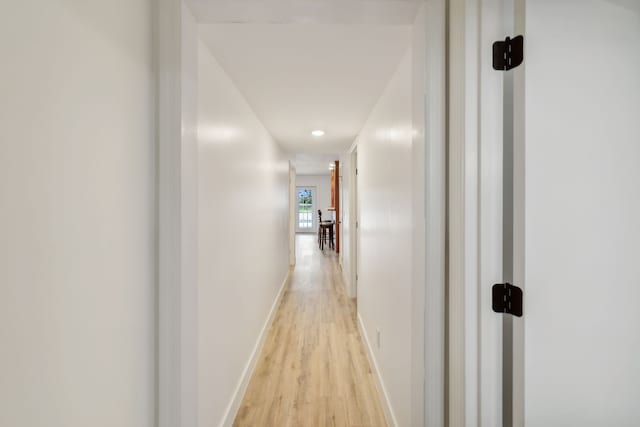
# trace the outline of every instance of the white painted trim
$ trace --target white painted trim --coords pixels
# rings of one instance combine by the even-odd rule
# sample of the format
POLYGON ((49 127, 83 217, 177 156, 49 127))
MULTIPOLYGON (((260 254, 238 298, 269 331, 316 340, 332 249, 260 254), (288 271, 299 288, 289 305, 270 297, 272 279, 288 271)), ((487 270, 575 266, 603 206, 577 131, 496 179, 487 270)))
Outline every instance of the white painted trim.
POLYGON ((449 135, 448 148, 449 152, 448 191, 449 203, 448 222, 448 240, 449 244, 448 275, 448 358, 449 364, 447 373, 449 390, 448 405, 449 427, 466 427, 466 418, 466 385, 465 312, 465 254, 465 174, 466 100, 465 96, 466 86, 466 0, 449 0, 449 81, 448 85, 449 135))
POLYGON ((157 277, 157 309, 156 414, 158 427, 196 427, 198 398, 197 373, 197 140, 197 54, 196 48, 197 29, 195 20, 181 0, 159 0, 155 6, 155 51, 156 68, 158 161, 157 186, 158 196, 157 277))
POLYGON ((359 332, 365 346, 368 360, 371 366, 375 381, 378 394, 382 399, 382 403, 383 409, 387 423, 390 427, 398 427, 399 425, 396 418, 387 392, 382 378, 371 346, 367 335, 365 327, 359 312, 357 316, 359 332))
POLYGON ((502 340, 503 318, 492 311, 490 306, 492 285, 503 281, 503 152, 504 138, 503 125, 504 83, 505 73, 492 70, 492 45, 495 40, 500 40, 512 32, 503 27, 505 0, 482 0, 480 14, 480 66, 477 72, 480 86, 480 105, 479 196, 479 241, 480 279, 477 305, 479 303, 479 359, 477 363, 479 367, 479 405, 480 417, 478 425, 484 427, 503 425, 502 402, 502 340))
POLYGON ((280 288, 255 344, 253 350, 240 378, 235 390, 232 398, 226 409, 223 417, 218 427, 232 427, 234 421, 236 417, 261 354, 264 344, 272 325, 286 288, 291 277, 292 269, 289 270, 280 288))
POLYGON ((428 427, 440 427, 445 425, 445 384, 446 380, 445 365, 445 337, 446 301, 445 297, 446 281, 446 169, 447 102, 446 83, 446 47, 447 17, 445 0, 427 0, 425 3, 426 37, 425 115, 425 206, 424 210, 425 250, 424 335, 424 402, 423 413, 424 425, 428 427))
POLYGON ((465 5, 464 78, 464 132, 462 172, 464 181, 463 190, 464 229, 462 234, 464 239, 463 259, 464 269, 463 277, 464 307, 464 353, 465 373, 464 377, 465 397, 465 427, 478 426, 480 414, 479 407, 479 341, 480 337, 479 318, 480 287, 479 280, 479 193, 479 101, 480 97, 479 76, 480 50, 480 0, 467 0, 465 5))
POLYGON ((492 42, 507 36, 503 26, 504 0, 452 0, 450 17, 449 76, 450 97, 449 214, 450 251, 449 258, 449 375, 450 427, 491 427, 502 424, 502 318, 491 311, 490 305, 492 284, 502 282, 502 252, 503 82, 504 74, 492 70, 492 42))
MULTIPOLYGON (((526 64, 513 70, 514 88, 513 98, 514 142, 514 176, 513 247, 513 263, 514 283, 520 284, 526 294, 525 261, 526 252, 525 239, 525 206, 526 184, 525 165, 526 147, 525 143, 526 115, 525 107, 526 91, 526 64)), ((512 398, 513 408, 513 427, 524 427, 525 423, 525 332, 523 319, 513 319, 513 351, 512 382, 513 394, 512 398)), ((514 33, 524 35, 527 41, 526 22, 527 0, 513 0, 514 26, 514 33)), ((525 52, 527 47, 525 41, 525 52)))
POLYGON ((501 183, 501 159, 494 159, 501 154, 499 124, 489 123, 486 119, 494 120, 498 112, 489 110, 500 106, 501 100, 495 101, 497 81, 488 61, 491 43, 487 44, 487 27, 492 22, 486 18, 491 11, 487 0, 452 0, 450 4, 449 89, 449 272, 449 419, 451 427, 493 426, 500 415, 495 399, 500 396, 498 386, 498 366, 492 366, 487 358, 499 355, 496 345, 500 330, 495 318, 487 315, 487 297, 493 284, 485 282, 500 276, 501 264, 482 257, 490 250, 501 250, 500 238, 496 239, 495 230, 488 232, 496 225, 488 215, 501 215, 500 194, 491 199, 483 197, 496 190, 492 185, 501 183), (487 86, 481 84, 486 80, 487 86))
POLYGON ((462 65, 450 66, 450 85, 462 89, 455 91, 454 108, 450 109, 452 140, 452 146, 450 183, 456 198, 450 208, 451 231, 453 235, 451 262, 450 321, 454 346, 450 347, 452 366, 464 367, 464 374, 456 376, 456 382, 450 385, 450 399, 455 408, 451 410, 451 425, 489 427, 502 424, 502 319, 490 309, 491 285, 503 281, 502 215, 503 193, 503 81, 505 75, 492 69, 491 43, 511 33, 505 26, 505 3, 501 0, 457 0, 451 23, 453 42, 450 54, 452 58, 458 58, 462 65), (464 409, 465 418, 453 417, 464 409), (455 129, 463 129, 462 133, 456 133, 455 129))

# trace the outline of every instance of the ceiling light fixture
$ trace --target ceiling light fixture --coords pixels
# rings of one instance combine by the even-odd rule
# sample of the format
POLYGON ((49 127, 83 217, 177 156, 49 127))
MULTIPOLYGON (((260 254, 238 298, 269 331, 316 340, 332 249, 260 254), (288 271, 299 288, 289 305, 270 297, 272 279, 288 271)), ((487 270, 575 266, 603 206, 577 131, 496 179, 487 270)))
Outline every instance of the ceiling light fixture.
POLYGON ((314 130, 310 133, 315 137, 321 137, 325 135, 325 132, 322 130, 314 130))

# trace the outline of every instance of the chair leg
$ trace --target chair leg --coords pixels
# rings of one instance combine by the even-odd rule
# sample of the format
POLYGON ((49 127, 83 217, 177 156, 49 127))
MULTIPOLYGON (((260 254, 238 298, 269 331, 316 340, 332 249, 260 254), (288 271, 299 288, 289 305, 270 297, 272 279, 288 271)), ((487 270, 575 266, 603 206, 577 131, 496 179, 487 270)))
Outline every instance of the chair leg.
POLYGON ((329 233, 329 242, 331 249, 335 249, 334 242, 334 233, 333 228, 330 228, 329 233))

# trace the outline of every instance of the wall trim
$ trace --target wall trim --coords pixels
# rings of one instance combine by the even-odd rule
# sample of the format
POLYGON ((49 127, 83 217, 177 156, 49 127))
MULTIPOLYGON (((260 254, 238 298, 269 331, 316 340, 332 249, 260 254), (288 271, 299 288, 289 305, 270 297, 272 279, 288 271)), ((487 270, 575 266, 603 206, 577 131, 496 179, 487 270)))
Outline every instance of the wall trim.
POLYGON ((198 366, 197 361, 198 302, 197 261, 197 206, 197 141, 196 137, 197 113, 197 54, 194 47, 198 36, 196 23, 187 6, 180 0, 158 0, 154 5, 154 55, 156 78, 155 94, 156 98, 156 197, 156 284, 157 288, 156 313, 155 408, 156 424, 160 427, 197 427, 198 366))
POLYGON ((396 418, 387 392, 382 378, 371 346, 368 337, 365 327, 360 314, 360 313, 357 314, 359 331, 365 346, 367 357, 373 372, 378 393, 381 398, 384 412, 387 423, 390 427, 398 427, 399 425, 396 418))
POLYGON ((425 280, 423 312, 424 326, 423 356, 424 360, 424 398, 423 415, 424 425, 430 427, 438 427, 446 424, 447 357, 446 344, 446 326, 447 308, 446 304, 447 220, 447 111, 448 107, 447 90, 447 35, 448 31, 447 8, 448 1, 443 0, 430 0, 425 3, 427 62, 426 66, 425 101, 425 168, 425 202, 424 213, 425 265, 422 270, 425 280))
POLYGON ((218 427, 232 427, 234 421, 246 392, 251 378, 254 372, 267 336, 274 321, 276 312, 279 307, 286 288, 291 278, 292 268, 290 268, 287 273, 275 299, 255 344, 249 359, 241 375, 240 379, 236 388, 218 427))

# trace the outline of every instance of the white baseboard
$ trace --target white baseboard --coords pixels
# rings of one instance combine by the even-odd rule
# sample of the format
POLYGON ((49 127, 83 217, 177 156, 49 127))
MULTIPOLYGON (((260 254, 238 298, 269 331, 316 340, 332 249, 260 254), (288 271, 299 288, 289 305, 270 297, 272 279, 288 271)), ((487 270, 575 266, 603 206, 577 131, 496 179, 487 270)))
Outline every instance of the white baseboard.
POLYGON ((259 335, 248 362, 244 369, 232 398, 219 425, 221 427, 232 427, 237 414, 260 356, 264 342, 269 332, 286 287, 289 281, 291 273, 291 268, 287 274, 273 303, 268 316, 259 335))
POLYGON ((367 335, 365 327, 359 312, 357 315, 359 331, 365 345, 367 355, 374 374, 376 386, 379 396, 381 396, 383 409, 387 423, 389 427, 398 427, 398 424, 392 408, 390 400, 383 381, 371 346, 367 335))

